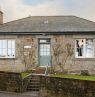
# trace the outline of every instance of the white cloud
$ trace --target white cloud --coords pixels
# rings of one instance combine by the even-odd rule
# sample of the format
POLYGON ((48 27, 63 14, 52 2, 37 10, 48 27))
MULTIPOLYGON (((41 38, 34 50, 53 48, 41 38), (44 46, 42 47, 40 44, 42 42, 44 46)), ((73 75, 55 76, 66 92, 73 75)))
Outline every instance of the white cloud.
MULTIPOLYGON (((95 0, 71 0, 73 2, 73 6, 75 6, 75 9, 70 8, 72 9, 68 8, 68 10, 65 10, 65 14, 70 14, 78 16, 84 18, 94 21, 95 21, 95 11, 94 13, 95 5, 95 0)), ((69 0, 68 0, 68 1, 69 1, 69 0)))
POLYGON ((60 1, 59 3, 55 2, 59 0, 48 0, 45 2, 36 6, 37 5, 33 6, 26 5, 21 1, 23 0, 2 0, 4 1, 0 1, 1 3, 2 8, 4 12, 5 18, 4 16, 4 21, 8 21, 20 18, 29 16, 30 15, 36 16, 37 15, 58 15, 59 14, 61 10, 60 9, 60 1))
POLYGON ((64 2, 65 1, 67 0, 45 0, 46 1, 37 5, 25 5, 27 4, 23 3, 23 0, 0 0, 0 4, 2 8, 2 9, 4 12, 4 19, 5 23, 7 21, 9 21, 21 18, 26 17, 30 15, 32 16, 33 14, 33 16, 40 15, 66 15, 66 14, 70 15, 74 15, 89 19, 95 21, 95 15, 94 11, 95 7, 95 0, 70 0, 72 1, 68 0, 67 1, 67 2, 71 1, 75 9, 72 9, 69 3, 66 4, 66 6, 64 2), (67 9, 64 8, 67 7, 67 9))

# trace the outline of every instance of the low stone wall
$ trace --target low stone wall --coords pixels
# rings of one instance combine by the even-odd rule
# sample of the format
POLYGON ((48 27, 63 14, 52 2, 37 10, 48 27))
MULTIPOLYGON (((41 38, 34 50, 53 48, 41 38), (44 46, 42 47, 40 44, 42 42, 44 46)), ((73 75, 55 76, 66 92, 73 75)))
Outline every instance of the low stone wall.
POLYGON ((22 81, 21 74, 19 73, 5 72, 0 72, 0 91, 4 91, 15 92, 22 92, 22 81))
POLYGON ((22 92, 26 92, 27 91, 27 87, 30 82, 31 78, 31 75, 33 74, 30 74, 28 75, 24 78, 22 80, 22 92))
MULTIPOLYGON (((62 95, 60 96, 56 96, 59 97, 95 97, 95 81, 78 80, 76 79, 60 78, 45 76, 40 76, 40 91, 42 91, 42 93, 45 93, 45 92, 58 95, 62 95)), ((18 92, 22 92, 26 91, 26 89, 30 79, 31 79, 31 75, 26 77, 27 78, 22 79, 21 74, 21 73, 4 72, 3 72, 0 72, 0 91, 18 92)), ((50 97, 52 96, 48 96, 46 97, 50 97)), ((44 94, 46 95, 48 94, 44 94)), ((55 95, 54 97, 56 97, 55 95)))
POLYGON ((73 79, 63 78, 49 77, 41 76, 41 89, 45 89, 49 92, 47 93, 56 94, 57 96, 58 97, 95 97, 95 81, 91 81, 81 80, 73 79), (61 96, 58 96, 59 95, 61 96))

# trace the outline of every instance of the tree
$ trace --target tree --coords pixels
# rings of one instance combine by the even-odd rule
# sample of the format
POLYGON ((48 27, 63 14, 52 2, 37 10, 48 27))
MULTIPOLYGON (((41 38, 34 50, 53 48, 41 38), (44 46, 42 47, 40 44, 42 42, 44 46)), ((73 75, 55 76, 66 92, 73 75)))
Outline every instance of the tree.
POLYGON ((69 57, 73 55, 73 49, 70 43, 68 43, 64 46, 60 43, 56 43, 52 46, 53 48, 53 56, 55 60, 56 66, 57 64, 60 68, 62 73, 64 71, 64 67, 68 58, 69 57))
POLYGON ((27 45, 23 42, 22 41, 22 45, 18 44, 19 48, 20 47, 19 51, 19 55, 23 65, 24 65, 26 70, 27 70, 32 67, 35 66, 36 62, 36 53, 35 55, 36 51, 36 46, 32 41, 30 45, 32 47, 30 48, 25 48, 23 47, 27 45))

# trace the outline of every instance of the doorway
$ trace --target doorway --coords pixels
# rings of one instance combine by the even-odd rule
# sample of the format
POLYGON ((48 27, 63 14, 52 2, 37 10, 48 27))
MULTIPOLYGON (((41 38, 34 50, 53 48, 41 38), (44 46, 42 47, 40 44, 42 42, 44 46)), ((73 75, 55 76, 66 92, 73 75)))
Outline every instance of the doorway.
POLYGON ((39 63, 40 67, 46 67, 47 65, 50 66, 51 64, 51 40, 49 39, 39 39, 39 51, 38 49, 39 53, 39 63))

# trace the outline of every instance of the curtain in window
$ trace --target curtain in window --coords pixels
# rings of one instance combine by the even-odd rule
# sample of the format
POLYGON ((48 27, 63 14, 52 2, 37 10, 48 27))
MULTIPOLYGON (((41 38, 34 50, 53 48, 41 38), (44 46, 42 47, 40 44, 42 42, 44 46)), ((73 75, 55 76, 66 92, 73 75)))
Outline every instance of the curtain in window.
POLYGON ((86 42, 86 57, 93 57, 94 53, 93 44, 93 39, 87 39, 86 42))

